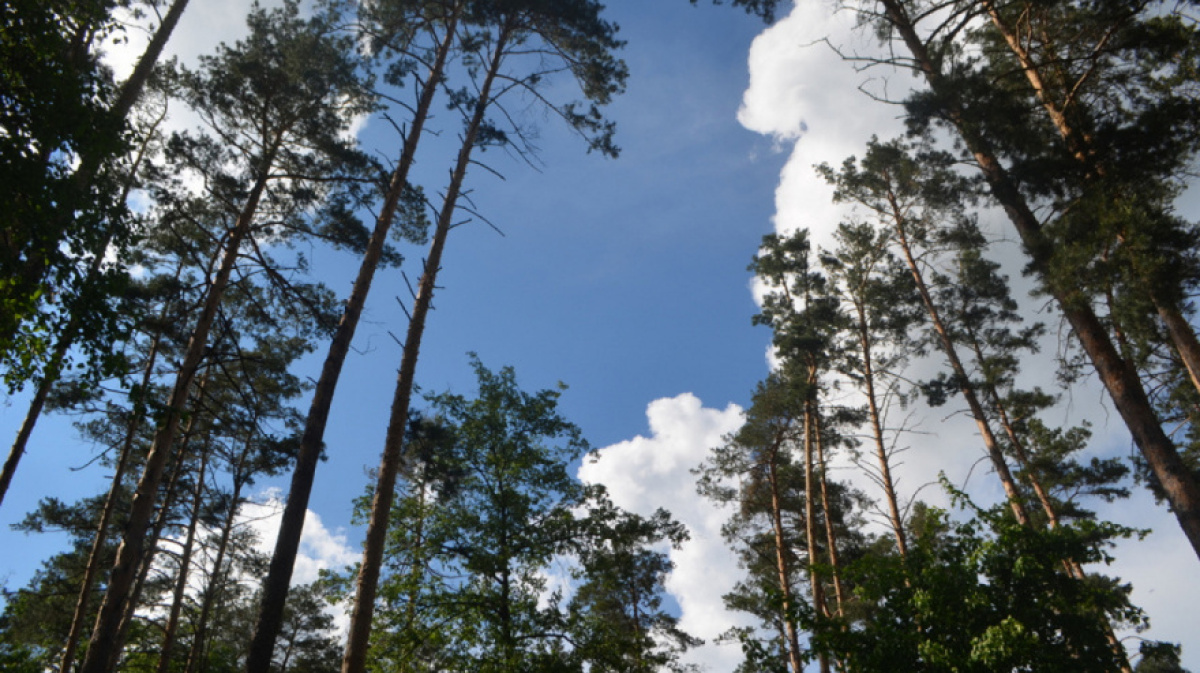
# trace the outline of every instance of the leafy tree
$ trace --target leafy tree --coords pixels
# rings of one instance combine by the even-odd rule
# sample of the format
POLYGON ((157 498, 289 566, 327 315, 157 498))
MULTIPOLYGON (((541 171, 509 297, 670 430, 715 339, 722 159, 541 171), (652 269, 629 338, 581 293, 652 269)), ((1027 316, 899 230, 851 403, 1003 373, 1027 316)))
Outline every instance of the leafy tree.
POLYGON ((609 501, 601 488, 582 485, 568 470, 588 449, 577 428, 558 414, 559 391, 521 392, 510 367, 493 373, 474 361, 480 392, 472 399, 450 393, 430 396, 431 416, 410 426, 406 478, 392 511, 399 524, 390 533, 370 660, 378 670, 412 671, 617 670, 680 670, 678 655, 697 642, 678 630, 675 619, 661 610, 662 582, 671 565, 655 545, 682 542, 687 533, 662 510, 647 519, 621 511, 609 501), (578 585, 569 601, 547 584, 554 567, 571 568, 578 585))
POLYGON ((10 310, 0 322, 0 360, 10 391, 34 380, 36 390, 0 475, 0 502, 4 498, 52 386, 71 368, 82 371, 89 382, 125 372, 125 361, 112 355, 111 346, 129 329, 121 296, 128 283, 122 254, 109 255, 127 251, 136 223, 124 207, 160 116, 140 142, 130 143, 130 136, 142 135, 128 117, 142 98, 164 48, 189 0, 173 0, 129 77, 112 94, 106 110, 100 94, 107 92, 107 71, 97 63, 97 44, 119 30, 111 2, 62 2, 8 5, 3 53, 0 59, 16 95, 6 103, 3 123, 8 141, 6 168, 16 168, 28 191, 5 203, 5 212, 15 216, 2 227, 7 246, 0 264, 0 276, 6 277, 0 296, 10 310), (139 145, 124 167, 118 159, 129 144, 139 145), (35 152, 41 165, 33 166, 13 155, 28 157, 35 152), (71 362, 71 352, 78 342, 83 362, 71 362), (70 45, 51 45, 70 30, 70 45), (57 32, 43 24, 47 17, 58 21, 57 32), (10 52, 9 40, 22 46, 10 52), (30 27, 36 34, 21 36, 30 27))
POLYGON ((975 507, 962 493, 955 493, 956 501, 970 513, 967 522, 953 523, 944 512, 922 506, 914 517, 912 543, 907 558, 868 556, 846 570, 855 580, 857 593, 870 607, 863 619, 817 631, 813 645, 844 661, 848 670, 981 671, 1013 670, 1062 671, 1125 671, 1126 659, 1111 647, 1105 622, 1093 618, 1098 609, 1117 623, 1142 624, 1145 616, 1128 602, 1128 587, 1098 576, 1085 583, 1062 571, 1061 558, 1075 558, 1087 563, 1109 562, 1106 550, 1113 540, 1133 536, 1136 531, 1112 524, 1086 521, 1039 529, 1016 523, 1001 507, 985 510, 975 507))

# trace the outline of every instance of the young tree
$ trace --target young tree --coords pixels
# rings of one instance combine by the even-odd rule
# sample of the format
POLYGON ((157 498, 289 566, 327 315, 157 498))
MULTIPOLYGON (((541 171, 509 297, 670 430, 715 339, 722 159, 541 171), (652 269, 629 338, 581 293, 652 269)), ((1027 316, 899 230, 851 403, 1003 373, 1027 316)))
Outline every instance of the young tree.
POLYGON ((679 670, 678 655, 694 643, 661 608, 662 582, 671 564, 653 545, 682 542, 687 532, 663 510, 646 519, 615 508, 601 488, 582 485, 568 470, 588 449, 577 427, 562 418, 557 409, 557 389, 530 394, 520 390, 510 367, 493 373, 475 361, 480 393, 473 399, 449 393, 430 396, 431 418, 410 426, 405 486, 393 509, 401 524, 390 532, 379 608, 375 613, 377 633, 369 658, 382 670, 414 671, 613 670, 679 670), (562 593, 547 586, 554 566, 571 567, 580 585, 564 607, 562 593))
POLYGON ((876 231, 869 223, 842 223, 834 236, 838 247, 821 260, 830 280, 831 293, 843 304, 849 322, 836 338, 840 340, 838 371, 858 388, 866 402, 870 441, 875 449, 877 468, 867 472, 884 492, 887 516, 901 557, 907 553, 904 513, 893 472, 899 429, 887 426, 888 413, 898 402, 901 369, 918 348, 909 332, 920 318, 915 305, 916 299, 911 280, 886 245, 887 234, 876 231))

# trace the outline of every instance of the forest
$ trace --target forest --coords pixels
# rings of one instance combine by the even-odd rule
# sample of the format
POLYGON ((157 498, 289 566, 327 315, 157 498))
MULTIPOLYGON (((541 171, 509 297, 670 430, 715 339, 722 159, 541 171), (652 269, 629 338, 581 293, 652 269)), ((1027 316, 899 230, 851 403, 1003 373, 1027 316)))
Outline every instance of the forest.
MULTIPOLYGON (((1189 0, 654 0, 319 0, 213 4, 173 0, 10 0, 0 13, 0 375, 13 442, 0 472, 0 512, 6 525, 0 574, 0 670, 27 673, 575 672, 864 673, 875 671, 1187 673, 1200 631, 1142 608, 1139 587, 1113 571, 1147 540, 1170 540, 1172 554, 1152 561, 1193 576, 1200 554, 1200 370, 1194 298, 1200 287, 1200 232, 1188 206, 1200 143, 1200 3, 1189 0), (857 102, 832 114, 866 131, 848 153, 827 138, 814 107, 830 77, 845 79, 857 102), (740 389, 705 393, 745 401, 710 415, 668 370, 736 369, 740 389), (787 73, 808 98, 764 94, 763 73, 806 49, 846 69, 787 73), (730 311, 752 337, 727 337, 723 300, 680 270, 694 269, 738 298, 730 311), (743 87, 738 123, 766 138, 718 148, 716 118, 730 125, 743 87), (654 438, 632 437, 629 407, 645 408, 654 438), (1141 497, 1157 509, 1154 530, 1132 513, 1141 497), (788 211, 790 171, 810 182, 788 211), (845 27, 803 42, 784 30, 845 27), (450 385, 435 364, 448 357, 461 372, 450 385), (314 561, 318 532, 339 551, 314 561), (196 16, 238 27, 206 33, 196 16), (655 452, 668 434, 685 450, 655 452), (325 530, 343 511, 349 533, 325 530), (706 609, 692 581, 720 603, 706 609), (784 144, 801 159, 780 168, 784 144)), ((1188 590, 1161 584, 1158 597, 1186 616, 1188 590)))

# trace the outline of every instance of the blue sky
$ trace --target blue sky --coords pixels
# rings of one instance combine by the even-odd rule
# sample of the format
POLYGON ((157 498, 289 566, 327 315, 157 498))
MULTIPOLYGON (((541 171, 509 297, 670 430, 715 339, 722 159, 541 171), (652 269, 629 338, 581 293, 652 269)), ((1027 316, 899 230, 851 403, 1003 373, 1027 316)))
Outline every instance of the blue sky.
MULTIPOLYGON (((693 546, 675 556, 680 568, 670 585, 683 612, 685 626, 708 638, 735 620, 718 608, 722 582, 735 580, 737 569, 715 535, 723 516, 694 497, 688 473, 736 422, 754 384, 766 375, 768 333, 749 324, 756 309, 746 267, 764 233, 808 225, 821 243, 841 215, 810 166, 858 152, 873 132, 885 137, 898 131, 897 110, 871 102, 856 87, 888 86, 893 94, 912 84, 907 75, 855 72, 823 46, 802 46, 827 33, 846 45, 868 45, 848 29, 853 17, 831 14, 827 3, 807 3, 767 32, 759 21, 727 7, 689 6, 686 0, 613 0, 607 16, 620 24, 630 76, 628 90, 607 109, 618 125, 619 160, 585 154, 583 143, 549 119, 540 124, 541 172, 495 150, 480 156, 506 179, 475 169, 467 179, 476 205, 505 235, 475 222, 451 234, 418 368, 417 382, 424 390, 470 393, 475 385, 466 354, 474 350, 491 369, 511 364, 528 391, 566 382, 562 410, 600 451, 600 462, 583 466, 583 477, 607 483, 620 504, 637 509, 666 506, 693 529, 693 546)), ((351 501, 367 484, 365 472, 377 465, 401 351, 388 332, 402 334, 406 318, 393 297, 408 295, 397 270, 379 275, 338 393, 326 438, 329 460, 320 466, 311 508, 320 518, 306 551, 312 566, 353 560, 362 532, 350 526, 351 501)), ((8 528, 45 495, 69 499, 99 490, 97 470, 70 471, 92 457, 64 419, 49 417, 40 426, 0 513, 0 578, 10 590, 24 584, 39 562, 63 542, 53 536, 27 537, 8 528)), ((1140 602, 1159 626, 1151 635, 1184 642, 1188 665, 1200 669, 1187 607, 1200 601, 1192 557, 1170 517, 1140 496, 1108 514, 1124 524, 1153 526, 1159 533, 1120 551, 1120 573, 1134 580, 1140 602)), ((924 411, 933 430, 905 460, 906 488, 914 490, 942 470, 985 500, 1000 497, 985 477, 970 472, 979 452, 967 430, 940 411, 924 411)), ((189 7, 170 48, 185 60, 235 36, 245 3, 223 0, 189 7)), ((1125 453, 1129 446, 1114 415, 1109 423, 1094 384, 1077 390, 1063 419, 1095 418, 1098 454, 1125 453)), ((314 251, 319 276, 340 295, 347 291, 358 262, 346 256, 314 251)), ((443 185, 450 164, 435 142, 419 155, 416 179, 432 195, 443 185)), ((362 139, 386 155, 395 155, 398 141, 386 123, 371 121, 362 139)), ((0 408, 0 432, 12 437, 24 411, 25 397, 13 397, 0 408)), ((731 670, 738 653, 709 647, 695 657, 717 672, 731 670)), ((409 278, 419 276, 419 249, 406 249, 409 278)), ((324 350, 305 362, 312 377, 324 350)), ((287 487, 282 479, 260 487, 287 487)))

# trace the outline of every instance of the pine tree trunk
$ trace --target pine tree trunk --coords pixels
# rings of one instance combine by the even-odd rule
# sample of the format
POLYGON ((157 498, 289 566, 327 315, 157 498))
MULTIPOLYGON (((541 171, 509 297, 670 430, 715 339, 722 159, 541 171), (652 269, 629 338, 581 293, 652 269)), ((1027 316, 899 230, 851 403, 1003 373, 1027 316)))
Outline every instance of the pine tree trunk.
MULTIPOLYGON (((1094 139, 1071 124, 1063 108, 1050 93, 1042 77, 1039 67, 1012 28, 1005 24, 993 0, 985 0, 983 4, 994 26, 1001 34, 1020 63, 1032 89, 1063 140, 1067 143, 1076 159, 1089 169, 1089 175, 1103 177, 1106 172, 1104 165, 1098 165, 1092 160, 1094 139)), ((1175 303, 1163 297, 1145 275, 1139 272, 1136 263, 1131 263, 1133 273, 1143 284, 1143 288, 1163 322, 1169 337, 1196 390, 1200 393, 1200 344, 1191 325, 1181 313, 1175 303)))
MULTIPOLYGON (((133 452, 133 447, 144 417, 135 403, 113 476, 89 554, 76 603, 71 624, 59 666, 60 672, 69 673, 73 667, 76 652, 91 601, 91 597, 103 550, 108 539, 108 530, 119 499, 126 470, 133 452)), ((152 376, 161 335, 152 341, 140 389, 146 390, 152 376)))
POLYGON ((777 471, 778 457, 784 439, 782 430, 777 435, 773 446, 767 458, 767 467, 771 498, 771 514, 776 562, 780 593, 782 601, 782 621, 789 664, 793 673, 803 673, 796 621, 792 612, 795 608, 789 564, 787 560, 787 546, 783 524, 777 471))
POLYGON ((241 464, 234 476, 234 486, 230 501, 230 508, 219 539, 217 551, 209 581, 202 598, 201 611, 195 626, 193 639, 184 673, 196 673, 200 668, 207 642, 207 630, 213 607, 222 585, 226 580, 227 574, 224 570, 225 558, 239 508, 240 495, 245 483, 245 478, 240 472, 241 464))
POLYGON ((173 31, 176 27, 188 3, 188 0, 175 0, 152 37, 130 76, 121 86, 116 100, 111 109, 111 115, 123 122, 139 98, 173 31))
POLYGON ((277 636, 281 627, 286 600, 323 442, 324 434, 336 387, 358 323, 400 199, 408 185, 408 175, 454 38, 461 5, 457 3, 447 25, 446 34, 421 91, 411 128, 405 140, 399 163, 392 177, 382 210, 377 220, 350 296, 331 342, 313 397, 305 425, 269 570, 263 584, 261 605, 247 659, 247 670, 252 673, 265 670, 270 664, 277 636))
POLYGON ((815 407, 811 410, 814 426, 814 440, 816 451, 816 458, 820 467, 817 474, 820 483, 821 503, 824 517, 829 560, 832 570, 838 617, 844 616, 844 606, 845 602, 844 589, 841 579, 836 530, 833 521, 833 516, 830 504, 826 477, 827 471, 827 465, 824 449, 819 411, 815 406, 815 402, 810 402, 815 407))
POLYGON ((416 366, 426 318, 431 305, 443 251, 453 218, 457 201, 478 132, 490 103, 491 90, 499 70, 511 30, 506 27, 501 30, 471 121, 468 125, 439 217, 430 250, 420 282, 404 344, 402 359, 373 500, 362 564, 360 568, 347 645, 341 673, 360 673, 364 670, 376 592, 397 474, 400 465, 416 366))
MULTIPOLYGON (((77 647, 82 634, 102 553, 108 538, 108 529, 115 511, 124 477, 137 435, 145 419, 141 401, 133 400, 130 419, 109 490, 89 555, 59 668, 64 673, 69 673, 73 667, 77 647)), ((150 344, 143 376, 137 390, 143 392, 148 390, 152 379, 162 338, 161 331, 154 336, 150 344)), ((165 319, 169 305, 168 300, 159 315, 160 322, 165 319)), ((182 266, 176 270, 176 281, 182 271, 182 266)))
POLYGON ((1030 258, 1031 267, 1054 297, 1092 363, 1149 467, 1161 486, 1194 552, 1200 557, 1200 485, 1184 464, 1176 448, 1164 431, 1136 372, 1118 353, 1086 297, 1080 296, 1076 288, 1061 286, 1048 273, 1050 244, 1043 235, 1041 224, 979 130, 966 117, 957 95, 926 48, 900 0, 880 0, 885 15, 909 50, 918 68, 942 104, 944 113, 972 154, 992 194, 1002 206, 1018 233, 1030 258))
MULTIPOLYGON (((905 225, 905 217, 893 194, 889 192, 888 199, 897 236, 904 257, 924 306, 938 337, 941 348, 959 383, 959 389, 967 403, 994 469, 1001 482, 1011 509, 1018 523, 1027 525, 1029 520, 1018 488, 986 414, 954 343, 926 284, 920 268, 911 250, 905 225)), ((1042 496, 1039 484, 1036 488, 1042 496)))
POLYGON ((145 533, 151 517, 163 472, 177 434, 180 418, 187 405, 187 399, 195 376, 207 349, 208 336, 237 258, 242 240, 247 236, 261 197, 265 190, 274 149, 263 160, 263 170, 257 179, 230 235, 221 265, 209 288, 203 310, 194 329, 166 411, 166 416, 154 438, 133 502, 128 523, 109 580, 108 588, 89 645, 82 673, 107 673, 122 610, 144 554, 145 533))
POLYGON ((903 557, 907 557, 907 540, 890 467, 890 458, 887 451, 875 383, 875 375, 872 356, 872 345, 865 310, 860 301, 855 299, 855 308, 857 316, 860 347, 862 351, 862 374, 868 405, 869 418, 880 471, 880 482, 884 490, 887 501, 890 521, 896 541, 899 554, 903 557))
POLYGON ((163 494, 162 503, 148 538, 152 543, 144 555, 132 588, 124 604, 108 664, 108 670, 117 670, 124 645, 141 599, 142 592, 157 555, 157 541, 161 540, 169 515, 170 507, 174 500, 176 488, 183 472, 183 466, 190 453, 191 418, 184 434, 184 439, 176 454, 166 489, 163 494))
POLYGON ((185 595, 197 529, 199 523, 204 496, 204 485, 209 459, 209 445, 206 441, 205 448, 200 452, 198 473, 193 496, 193 503, 184 544, 180 558, 172 602, 164 629, 163 641, 160 649, 157 673, 169 673, 171 666, 171 657, 180 615, 185 595))
MULTIPOLYGON (((814 450, 816 426, 810 405, 806 401, 804 412, 805 510, 805 519, 807 554, 807 567, 814 609, 814 619, 818 625, 827 620, 829 616, 821 577, 817 573, 816 566, 818 562, 815 508, 813 486, 815 482, 814 465, 814 450)), ((827 655, 823 652, 818 652, 818 659, 820 673, 829 673, 829 663, 827 655)), ((810 388, 816 383, 810 375, 810 388)))

